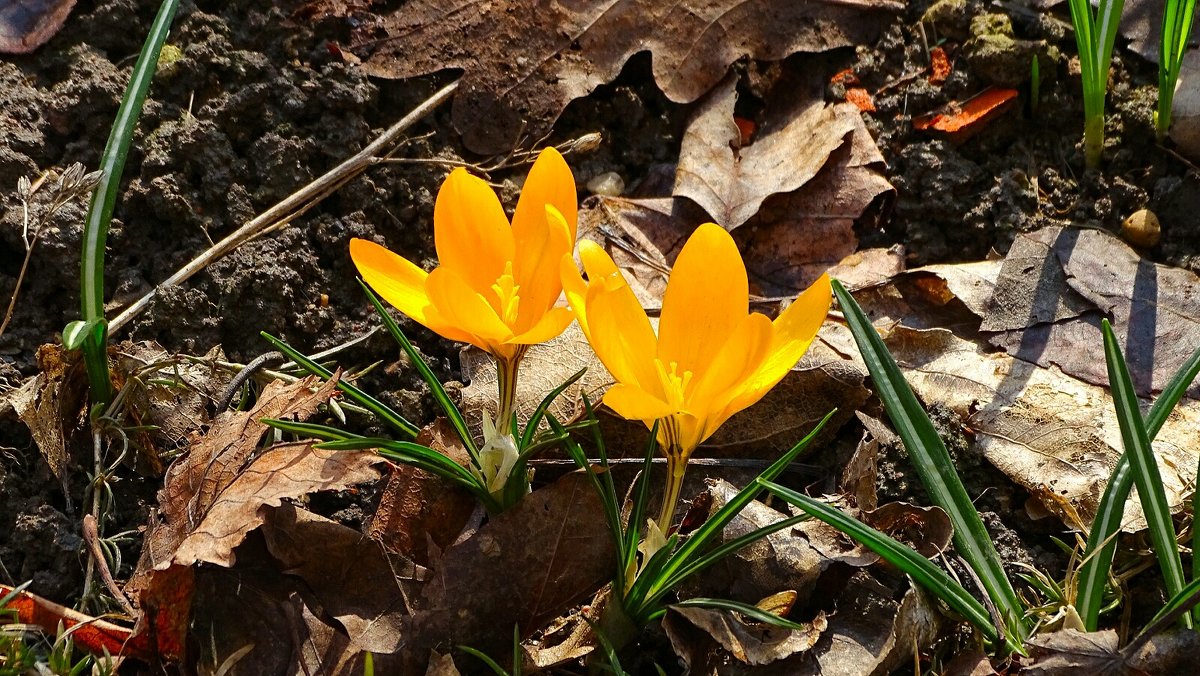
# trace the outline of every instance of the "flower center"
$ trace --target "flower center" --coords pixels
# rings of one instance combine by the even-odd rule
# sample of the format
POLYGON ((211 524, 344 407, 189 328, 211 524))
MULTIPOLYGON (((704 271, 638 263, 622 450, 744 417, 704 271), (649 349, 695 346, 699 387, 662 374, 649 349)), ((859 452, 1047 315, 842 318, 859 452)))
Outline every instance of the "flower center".
POLYGON ((682 375, 678 373, 678 362, 672 361, 666 366, 661 359, 655 358, 654 363, 662 385, 665 401, 673 408, 681 412, 685 410, 686 393, 693 376, 692 371, 685 370, 682 375))
POLYGON ((518 313, 520 286, 515 283, 512 261, 506 263, 505 270, 491 288, 496 294, 498 302, 496 309, 498 314, 503 322, 510 327, 516 324, 518 313))

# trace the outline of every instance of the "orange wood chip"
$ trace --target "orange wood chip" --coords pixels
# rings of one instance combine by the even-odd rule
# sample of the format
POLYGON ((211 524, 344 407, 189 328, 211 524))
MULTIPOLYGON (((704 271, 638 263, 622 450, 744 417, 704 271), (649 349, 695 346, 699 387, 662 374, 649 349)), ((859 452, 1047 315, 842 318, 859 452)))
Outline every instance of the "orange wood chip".
MULTIPOLYGON (((95 654, 102 654, 106 651, 113 656, 141 651, 131 650, 132 630, 88 616, 26 592, 20 592, 6 606, 6 610, 15 610, 21 623, 38 626, 49 635, 54 635, 60 623, 64 630, 72 630, 71 637, 75 644, 95 654)), ((12 592, 13 588, 0 584, 0 598, 12 592)), ((146 655, 138 654, 144 659, 146 655)))
POLYGON ((855 85, 860 82, 852 69, 845 69, 832 76, 830 80, 831 84, 855 85))
POLYGON ((942 84, 947 78, 951 71, 951 64, 947 55, 944 49, 940 47, 936 47, 930 51, 930 74, 927 80, 933 84, 942 84))
POLYGON ((860 111, 867 112, 874 112, 876 109, 871 96, 865 88, 859 87, 854 87, 845 89, 845 100, 856 106, 860 111))
POLYGON ((992 87, 964 102, 954 102, 937 111, 914 117, 913 124, 914 129, 947 133, 954 142, 962 142, 982 130, 990 121, 1010 108, 1018 96, 1017 90, 992 87))
POLYGON ((740 141, 739 147, 744 147, 750 144, 753 139, 756 129, 756 125, 754 121, 744 118, 735 116, 734 121, 739 131, 740 141))

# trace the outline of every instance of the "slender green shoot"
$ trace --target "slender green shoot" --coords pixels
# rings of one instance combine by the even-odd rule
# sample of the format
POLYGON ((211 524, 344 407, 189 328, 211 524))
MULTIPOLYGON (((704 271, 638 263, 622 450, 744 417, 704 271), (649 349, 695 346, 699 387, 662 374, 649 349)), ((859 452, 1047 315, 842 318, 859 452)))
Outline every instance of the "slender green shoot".
POLYGON ((1093 10, 1089 0, 1068 0, 1079 54, 1084 103, 1084 146, 1086 166, 1090 169, 1099 167, 1104 141, 1104 109, 1112 52, 1123 7, 1125 0, 1099 0, 1097 8, 1093 10))
MULTIPOLYGON (((609 466, 602 439, 594 430, 601 466, 593 468, 579 444, 571 439, 563 443, 571 457, 590 478, 602 501, 605 516, 617 547, 617 568, 612 588, 612 597, 600 620, 598 632, 612 631, 607 637, 619 649, 642 627, 665 614, 668 608, 668 597, 684 580, 726 556, 770 534, 792 526, 805 517, 791 517, 763 527, 716 547, 712 546, 725 527, 764 489, 753 482, 734 496, 683 542, 678 534, 671 534, 649 554, 642 552, 639 566, 639 547, 644 537, 643 522, 648 501, 649 470, 656 450, 657 426, 647 447, 642 473, 635 486, 628 524, 622 523, 620 502, 609 474, 609 466)), ((831 411, 808 435, 761 473, 760 478, 767 480, 775 479, 810 445, 836 411, 831 411)), ((737 610, 762 621, 794 629, 798 626, 783 618, 767 613, 761 615, 737 603, 737 610)), ((563 428, 552 416, 547 416, 551 428, 557 432, 563 428)))
POLYGON ((794 630, 806 630, 805 626, 791 621, 756 606, 731 600, 699 597, 695 597, 672 604, 672 608, 685 607, 692 607, 736 612, 752 620, 762 623, 794 630))
POLYGON ((387 311, 379 299, 360 278, 358 282, 381 318, 389 332, 400 345, 423 379, 429 386, 434 397, 467 449, 474 463, 478 468, 480 451, 473 438, 463 415, 454 404, 438 378, 395 321, 387 311))
POLYGON ((82 319, 68 325, 64 331, 64 345, 82 346, 93 406, 103 408, 111 401, 113 394, 107 351, 107 327, 104 315, 104 276, 105 244, 119 190, 119 186, 137 122, 158 62, 159 56, 180 0, 163 0, 133 70, 132 77, 123 97, 101 161, 101 178, 92 199, 84 229, 81 262, 81 305, 82 319))
POLYGON ((1160 47, 1158 106, 1155 118, 1156 136, 1159 143, 1163 143, 1170 128, 1174 93, 1193 23, 1196 0, 1165 0, 1160 47))
POLYGON ((878 394, 916 469, 933 502, 947 512, 954 529, 953 541, 957 550, 979 578, 986 593, 1000 615, 1006 642, 1010 649, 1020 650, 1029 634, 1023 606, 1004 570, 1003 564, 983 523, 958 475, 945 445, 877 332, 856 302, 838 281, 834 280, 831 286, 870 373, 878 394))
POLYGON ((1036 117, 1037 116, 1040 100, 1040 66, 1038 56, 1035 52, 1031 58, 1030 101, 1029 103, 1031 116, 1036 117))
MULTIPOLYGON (((1182 564, 1174 527, 1157 462, 1153 454, 1145 422, 1140 412, 1128 368, 1110 323, 1106 319, 1101 322, 1110 384, 1125 453, 1129 460, 1134 483, 1138 490, 1139 499, 1148 524, 1150 540, 1162 573, 1167 593, 1175 597, 1185 586, 1182 564)), ((1191 629, 1192 623, 1190 615, 1183 615, 1183 625, 1191 629)))
MULTIPOLYGON (((1110 477, 1088 536, 1078 576, 1075 605, 1087 631, 1096 631, 1115 551, 1125 505, 1131 493, 1134 482, 1128 452, 1122 454, 1110 477)), ((1200 349, 1199 347, 1174 375, 1152 406, 1144 420, 1148 439, 1153 440, 1200 371, 1200 349)), ((1193 552, 1199 545, 1200 529, 1193 528, 1193 552)), ((1200 578, 1200 572, 1195 567, 1200 564, 1200 557, 1193 557, 1193 578, 1200 578)))
MULTIPOLYGON (((419 432, 419 428, 394 410, 352 384, 340 379, 336 387, 353 401, 374 414, 383 422, 396 431, 409 438, 415 438, 419 432)), ((260 332, 261 336, 305 371, 326 380, 332 377, 334 373, 281 340, 265 332, 260 332)))
MULTIPOLYGON (((760 484, 773 494, 829 525, 872 550, 882 558, 909 576, 918 584, 935 595, 979 630, 988 641, 994 644, 999 643, 1001 636, 986 608, 949 575, 912 548, 824 503, 780 485, 760 480, 760 484)), ((1019 651, 1022 646, 1010 642, 1009 651, 1019 651)))

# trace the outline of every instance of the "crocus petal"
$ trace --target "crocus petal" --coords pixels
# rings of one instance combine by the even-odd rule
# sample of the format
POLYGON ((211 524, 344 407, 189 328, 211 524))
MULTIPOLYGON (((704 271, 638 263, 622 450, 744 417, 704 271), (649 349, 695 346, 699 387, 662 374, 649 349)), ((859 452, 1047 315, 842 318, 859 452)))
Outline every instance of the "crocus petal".
POLYGON ((424 325, 429 326, 426 316, 426 308, 431 304, 424 287, 428 273, 406 259, 371 241, 356 238, 351 240, 349 247, 352 260, 364 281, 384 300, 411 318, 424 325))
POLYGON ((744 384, 755 375, 768 355, 774 332, 771 320, 762 314, 753 313, 746 316, 733 333, 729 335, 706 370, 696 375, 697 380, 687 400, 688 410, 705 420, 705 428, 699 441, 704 441, 718 426, 709 422, 723 412, 727 405, 743 391, 744 384))
POLYGON ((527 227, 523 233, 513 229, 516 240, 516 256, 513 269, 514 278, 518 288, 519 305, 515 331, 522 332, 528 330, 553 306, 561 294, 562 282, 559 266, 561 258, 572 250, 573 243, 567 224, 562 215, 551 205, 544 206, 545 215, 541 223, 527 227))
POLYGON ((616 265, 600 245, 590 240, 581 240, 578 246, 580 258, 588 275, 588 281, 584 280, 577 267, 572 256, 564 256, 560 263, 560 270, 564 291, 585 336, 590 340, 590 328, 587 318, 587 303, 590 287, 599 290, 612 290, 626 283, 620 274, 616 265))
POLYGON ((443 316, 432 303, 426 309, 427 328, 450 340, 460 342, 469 343, 486 351, 492 348, 491 344, 479 337, 453 325, 450 320, 443 316))
POLYGON ((511 344, 518 344, 529 345, 547 342, 561 334, 570 324, 574 317, 573 311, 566 307, 554 307, 544 314, 538 322, 528 330, 511 338, 507 342, 511 344))
POLYGON ((445 267, 440 267, 429 274, 426 284, 426 289, 432 303, 443 319, 453 326, 475 336, 488 345, 501 345, 512 337, 512 332, 503 322, 485 298, 470 287, 466 280, 455 271, 445 267))
POLYGON ((506 216, 496 194, 486 182, 469 174, 465 169, 460 168, 453 171, 442 185, 435 201, 434 216, 435 246, 441 267, 453 270, 465 280, 471 288, 480 293, 486 293, 504 271, 506 263, 512 261, 514 253, 514 238, 506 216))
POLYGON ((577 224, 577 195, 576 186, 572 173, 562 155, 555 148, 547 148, 541 152, 532 167, 523 186, 513 215, 512 227, 516 240, 520 242, 525 238, 527 230, 535 230, 542 225, 545 215, 545 205, 551 205, 563 216, 568 227, 570 241, 575 241, 577 224))
POLYGON ((674 413, 669 404, 636 386, 622 383, 616 383, 606 392, 602 402, 623 418, 630 420, 642 420, 650 427, 655 420, 668 416, 674 413))
POLYGON ((705 372, 719 349, 724 337, 729 336, 748 314, 748 285, 747 274, 739 252, 731 236, 720 226, 709 223, 700 226, 690 237, 677 257, 664 294, 659 329, 658 357, 665 364, 676 362, 681 372, 687 370, 697 374, 705 372))
POLYGON ((739 410, 748 407, 760 399, 790 371, 808 349, 828 313, 833 298, 828 275, 822 275, 791 304, 773 323, 774 334, 768 355, 752 377, 747 380, 741 393, 731 402, 739 410))
POLYGON ((630 288, 626 284, 612 289, 597 287, 590 289, 586 307, 591 334, 590 343, 597 356, 618 382, 637 386, 661 396, 661 384, 654 363, 656 340, 652 327, 646 314, 630 288))

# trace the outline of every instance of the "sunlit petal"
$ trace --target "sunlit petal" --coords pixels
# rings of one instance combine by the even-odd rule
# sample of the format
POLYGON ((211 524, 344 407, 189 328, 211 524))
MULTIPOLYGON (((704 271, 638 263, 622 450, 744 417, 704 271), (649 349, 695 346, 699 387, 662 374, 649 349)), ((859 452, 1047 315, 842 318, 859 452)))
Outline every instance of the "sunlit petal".
POLYGON ((514 259, 514 238, 506 216, 494 191, 482 180, 460 168, 453 171, 443 184, 436 198, 434 213, 435 244, 440 266, 455 271, 477 292, 484 292, 492 286, 504 271, 506 263, 514 259))
POLYGON ((691 236, 678 255, 664 294, 659 330, 658 356, 664 363, 675 362, 684 370, 700 373, 706 370, 720 348, 724 337, 731 334, 748 314, 748 281, 744 264, 733 238, 721 227, 711 223, 700 226, 691 236))
POLYGON ((585 302, 591 330, 590 342, 597 356, 618 382, 635 385, 661 396, 661 385, 654 362, 656 340, 653 329, 645 312, 629 287, 624 285, 611 290, 598 287, 589 290, 589 299, 585 302))
POLYGON ((599 244, 590 240, 581 240, 578 246, 580 258, 588 275, 587 282, 581 275, 572 256, 564 256, 560 263, 560 276, 567 299, 575 313, 584 334, 590 340, 590 329, 587 317, 587 301, 590 293, 593 296, 601 291, 614 289, 625 284, 614 262, 599 244))
POLYGON ((674 412, 670 405, 638 387, 633 385, 618 383, 608 389, 602 402, 623 418, 631 420, 642 420, 650 427, 655 420, 668 416, 674 412))
POLYGON ((559 265, 563 256, 573 249, 573 240, 563 216, 551 205, 546 205, 544 218, 541 223, 529 226, 523 234, 515 231, 517 247, 513 270, 520 300, 519 309, 515 330, 522 332, 533 326, 549 308, 553 307, 562 292, 562 282, 559 265))
POLYGON ((568 227, 569 241, 575 241, 577 225, 577 194, 575 182, 571 171, 561 154, 555 148, 547 148, 540 153, 525 181, 513 216, 512 227, 517 242, 523 241, 529 231, 536 231, 544 222, 546 205, 551 205, 562 215, 568 227))
MULTIPOLYGON (((696 382, 688 400, 688 411, 707 419, 719 413, 742 391, 746 382, 755 375, 768 355, 774 331, 770 319, 759 313, 748 314, 728 337, 706 370, 696 375, 696 382)), ((702 433, 701 441, 717 429, 715 424, 702 433)))
POLYGON ((406 259, 371 241, 355 238, 350 241, 350 255, 364 281, 383 299, 406 315, 427 326, 426 309, 430 302, 425 290, 426 272, 406 259))
POLYGON ((538 322, 528 330, 511 338, 507 342, 511 344, 526 344, 530 345, 547 342, 561 334, 570 324, 574 317, 573 311, 566 307, 554 307, 544 314, 538 322))
POLYGON ((808 349, 828 313, 833 298, 828 275, 822 275, 791 304, 773 323, 774 335, 767 357, 745 384, 742 393, 731 402, 738 411, 755 403, 790 371, 808 349))
POLYGON ((500 345, 512 337, 512 332, 501 320, 494 309, 483 296, 476 292, 456 271, 441 266, 429 274, 426 284, 426 289, 432 303, 442 317, 451 324, 491 345, 500 345))
POLYGON ((465 331, 453 324, 439 312, 435 306, 431 305, 427 307, 426 316, 427 321, 426 326, 431 330, 449 340, 468 343, 485 350, 490 350, 490 343, 479 337, 465 331))

